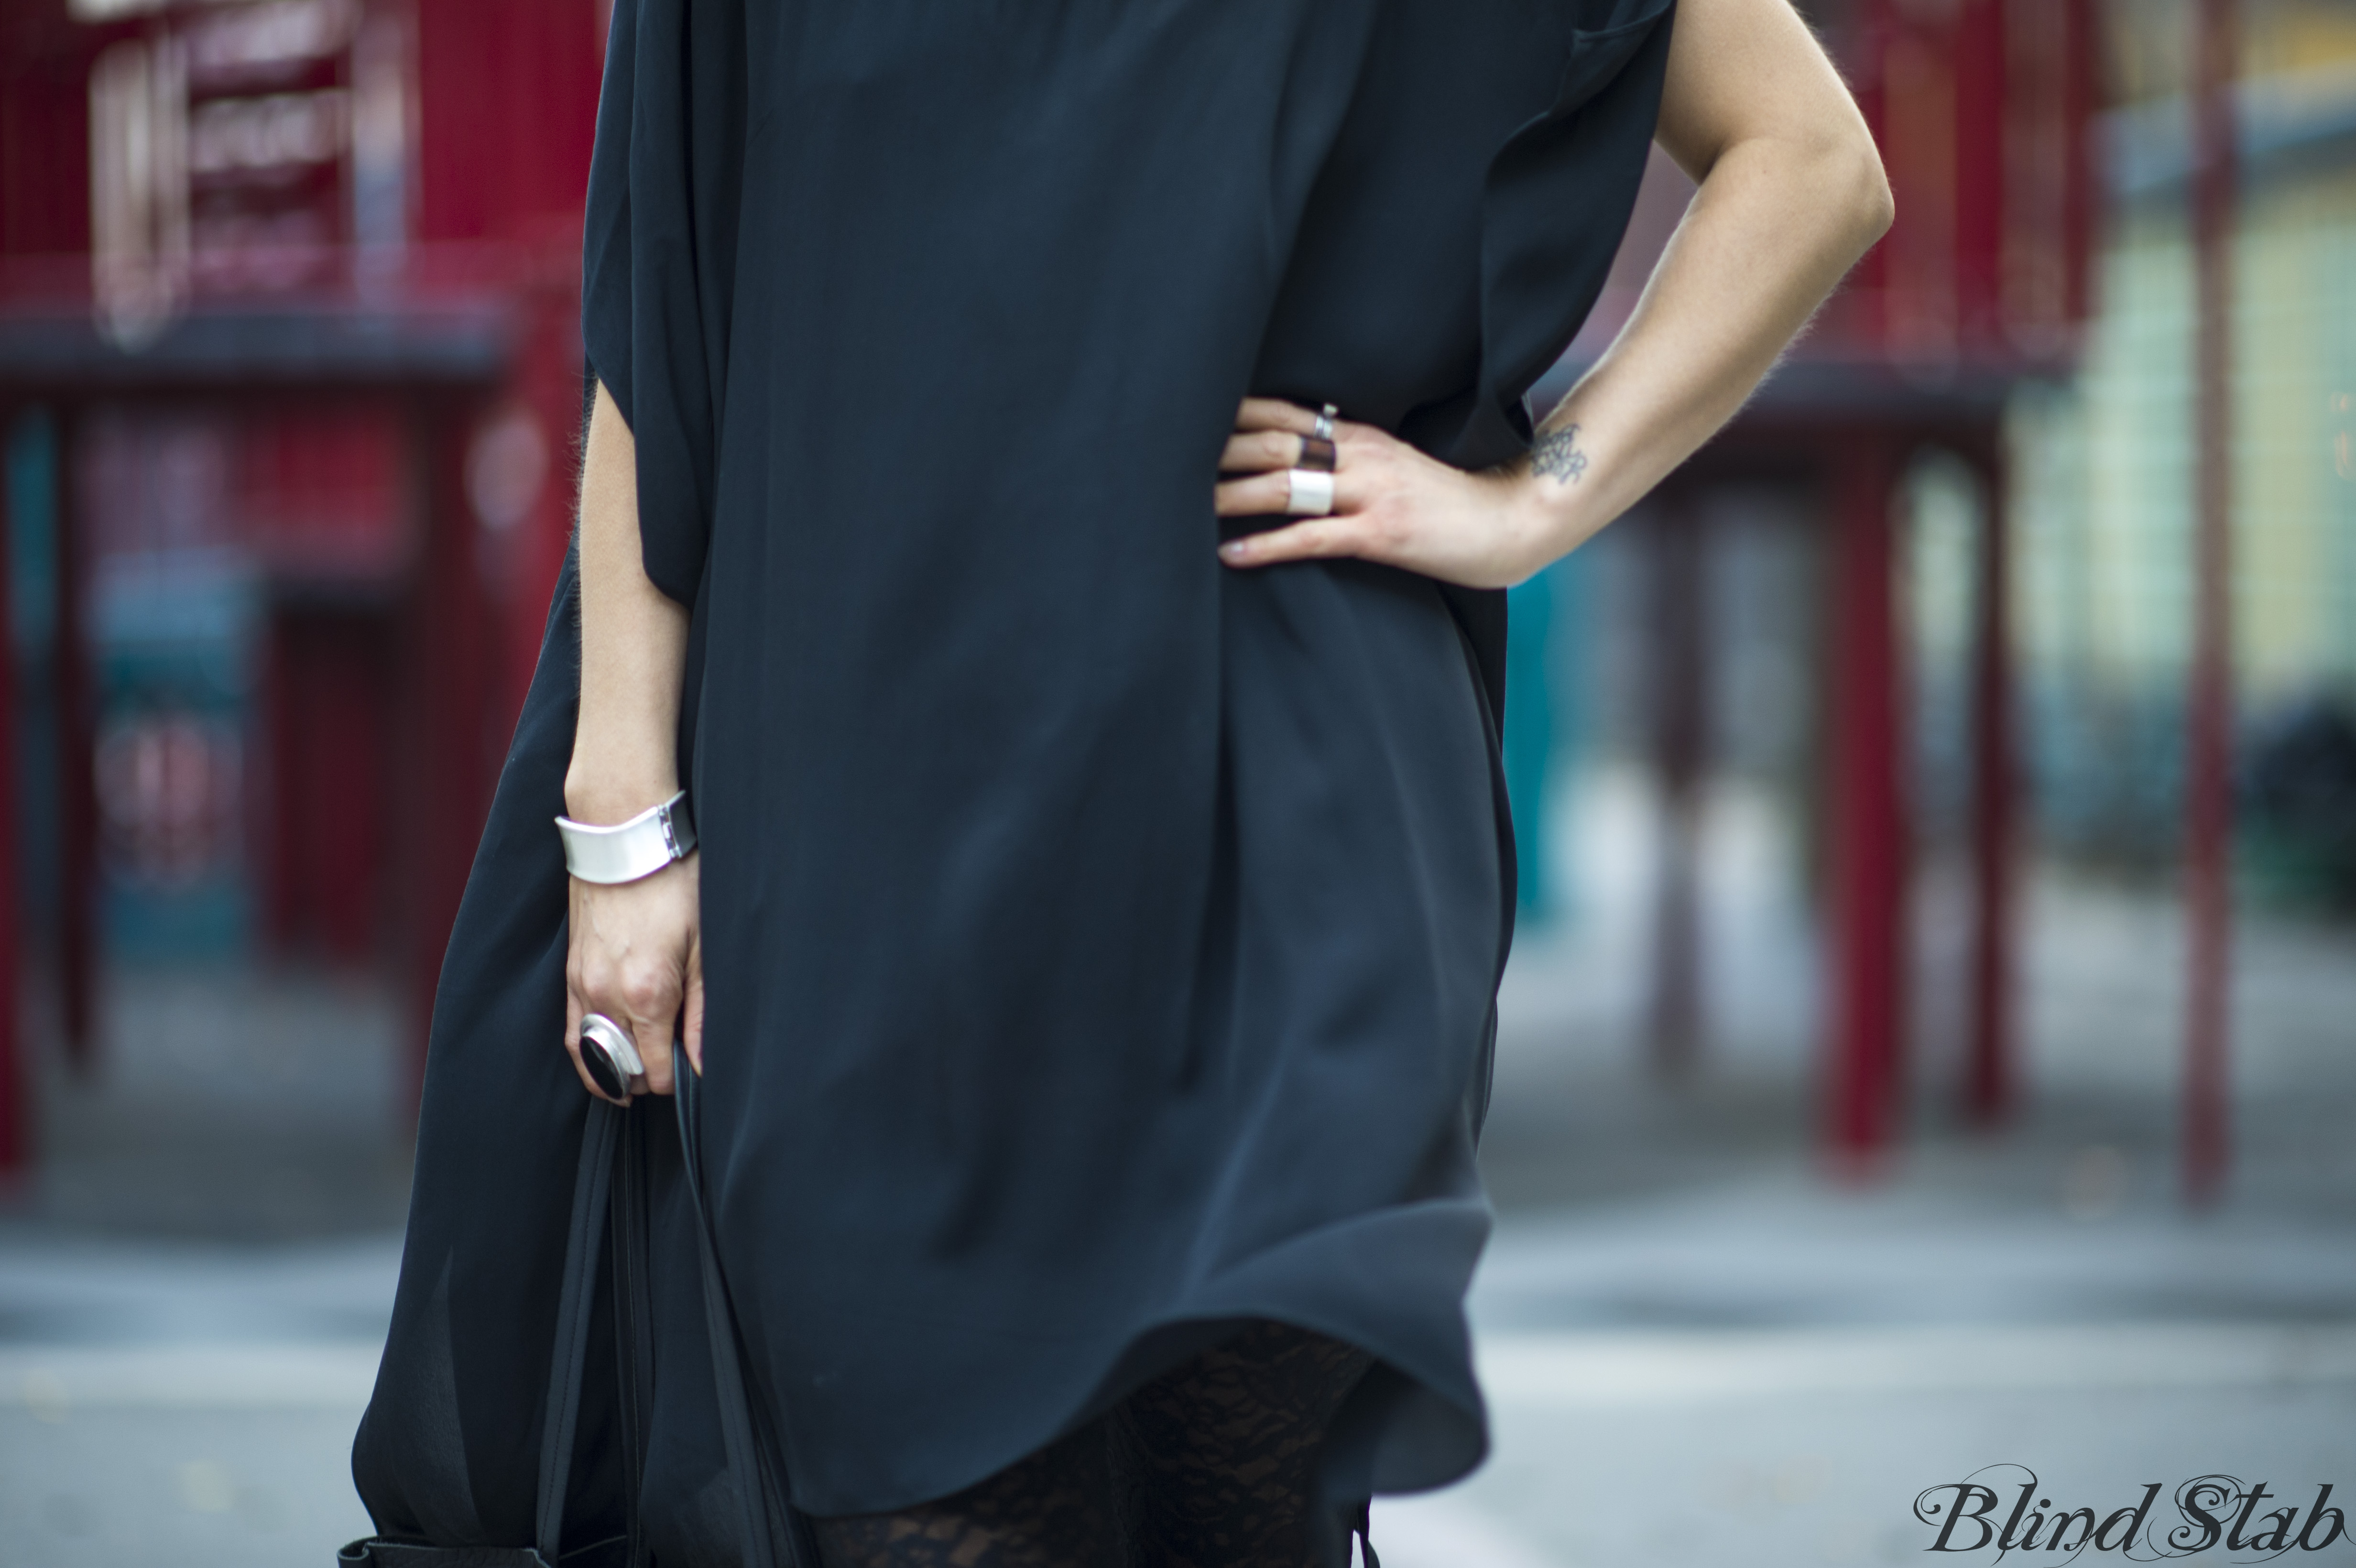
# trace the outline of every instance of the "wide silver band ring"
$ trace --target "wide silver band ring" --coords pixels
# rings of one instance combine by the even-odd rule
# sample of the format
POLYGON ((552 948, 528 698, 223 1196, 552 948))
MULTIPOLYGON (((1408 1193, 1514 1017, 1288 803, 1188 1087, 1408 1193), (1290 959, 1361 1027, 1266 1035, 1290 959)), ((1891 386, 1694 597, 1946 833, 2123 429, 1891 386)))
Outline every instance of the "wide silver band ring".
POLYGON ((1316 439, 1329 443, 1333 442, 1335 433, 1334 421, 1338 413, 1337 406, 1328 402, 1314 419, 1312 433, 1316 439))
POLYGON ((580 1033, 584 1050, 593 1045, 604 1051, 625 1083, 645 1073, 646 1068, 629 1032, 606 1016, 591 1011, 581 1019, 580 1033))
POLYGON ((1294 516, 1323 516, 1332 514, 1334 503, 1334 475, 1330 473, 1296 468, 1287 471, 1288 487, 1287 514, 1294 516))

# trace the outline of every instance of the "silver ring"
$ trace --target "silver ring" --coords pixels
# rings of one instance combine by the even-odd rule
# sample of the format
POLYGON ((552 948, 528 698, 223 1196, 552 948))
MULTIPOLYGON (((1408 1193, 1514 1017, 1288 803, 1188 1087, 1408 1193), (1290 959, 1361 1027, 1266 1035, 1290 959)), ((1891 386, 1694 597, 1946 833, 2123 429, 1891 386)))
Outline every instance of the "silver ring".
POLYGON ((583 1017, 579 1029, 584 1044, 593 1043, 605 1051, 626 1081, 645 1074, 646 1067, 628 1031, 605 1015, 590 1012, 583 1017))
POLYGON ((1334 420, 1338 413, 1337 406, 1328 402, 1315 418, 1312 433, 1316 439, 1330 443, 1334 440, 1334 420))
POLYGON ((1287 471, 1288 485, 1287 514, 1294 516, 1323 516, 1331 514, 1334 502, 1334 475, 1331 473, 1295 468, 1287 471))

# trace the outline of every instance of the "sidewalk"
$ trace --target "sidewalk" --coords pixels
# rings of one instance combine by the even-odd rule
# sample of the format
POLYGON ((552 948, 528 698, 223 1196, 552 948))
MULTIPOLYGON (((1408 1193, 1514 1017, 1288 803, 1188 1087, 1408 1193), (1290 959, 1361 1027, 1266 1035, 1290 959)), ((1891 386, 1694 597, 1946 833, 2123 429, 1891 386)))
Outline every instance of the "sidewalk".
MULTIPOLYGON (((1694 1082, 1673 1090, 1651 1083, 1633 1032, 1643 965, 1619 933, 1642 927, 1624 900, 1594 901, 1587 926, 1525 940, 1507 984, 1496 1098, 1485 1153, 1502 1218, 1472 1304, 1497 1442, 1491 1465, 1449 1494, 1377 1504, 1376 1537, 1387 1568, 1772 1567, 1913 1561, 1935 1534, 1911 1514, 1918 1494, 1990 1466, 2026 1466, 2061 1509, 2131 1505, 2147 1483, 2231 1472, 2305 1509, 2322 1482, 2356 1495, 2356 934, 2261 923, 2246 927, 2240 964, 2236 1172, 2225 1203, 2197 1218, 2178 1207, 2173 1175, 2173 911, 2163 901, 2041 877, 2030 890, 2025 1115, 1998 1138, 1964 1137, 1944 1123, 1938 880, 1925 892, 1924 1057, 1913 1140, 1880 1183, 1843 1189, 1818 1175, 1808 1136, 1813 958, 1765 877, 1715 880, 1713 1036, 1694 1082)), ((317 983, 123 975, 110 993, 108 1073, 95 1088, 49 1082, 51 1162, 34 1206, 0 1221, 0 1568, 108 1568, 168 1551, 177 1563, 321 1568, 335 1544, 366 1530, 345 1466, 390 1301, 405 1170, 391 1014, 377 993, 317 983)), ((2289 1561, 2356 1564, 2348 1542, 2289 1561)), ((2007 1511, 2024 1477, 1997 1472, 2007 1511)), ((1994 1550, 1933 1559, 1985 1564, 1994 1550)))
POLYGON ((42 1074, 44 1163, 31 1201, 0 1214, 0 1568, 109 1568, 164 1559, 198 1568, 325 1568, 337 1546, 369 1529, 348 1475, 350 1436, 372 1382, 396 1275, 409 1177, 395 1014, 383 989, 360 983, 221 972, 129 973, 110 977, 99 1075, 75 1083, 50 1053, 42 1074))

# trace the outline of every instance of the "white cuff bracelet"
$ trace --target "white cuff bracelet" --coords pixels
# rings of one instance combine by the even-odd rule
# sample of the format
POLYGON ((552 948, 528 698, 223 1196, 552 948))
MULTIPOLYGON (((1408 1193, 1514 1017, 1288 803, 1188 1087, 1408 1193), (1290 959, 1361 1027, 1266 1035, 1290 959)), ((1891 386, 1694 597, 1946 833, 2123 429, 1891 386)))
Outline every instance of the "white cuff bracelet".
POLYGON ((1323 516, 1332 513, 1334 501, 1334 476, 1332 473, 1296 468, 1288 471, 1288 513, 1296 516, 1323 516))
POLYGON ((563 843, 567 869, 573 877, 591 883, 616 884, 639 880, 690 854, 696 848, 696 835, 684 790, 619 825, 603 827, 583 824, 562 816, 555 818, 563 843))

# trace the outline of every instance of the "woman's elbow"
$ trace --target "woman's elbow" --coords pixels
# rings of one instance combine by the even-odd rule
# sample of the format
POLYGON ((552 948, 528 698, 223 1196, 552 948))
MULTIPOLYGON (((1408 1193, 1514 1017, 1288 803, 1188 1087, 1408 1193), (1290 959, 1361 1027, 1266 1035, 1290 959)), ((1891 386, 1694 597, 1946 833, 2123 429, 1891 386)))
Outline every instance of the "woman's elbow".
POLYGON ((1869 249, 1887 233, 1895 219, 1896 208, 1889 179, 1877 148, 1869 141, 1866 144, 1860 168, 1852 184, 1852 204, 1860 238, 1859 250, 1869 249))
POLYGON ((1888 231, 1895 218, 1894 199, 1879 149, 1869 133, 1860 125, 1856 134, 1842 139, 1833 178, 1837 194, 1838 208, 1847 219, 1846 226, 1860 255, 1888 231))
POLYGON ((1807 209, 1815 215, 1816 231, 1828 252, 1839 252, 1843 268, 1861 258, 1890 229, 1896 214, 1890 187, 1877 147, 1861 124, 1855 135, 1840 134, 1812 138, 1810 144, 1795 150, 1791 167, 1796 191, 1804 192, 1807 209))
POLYGON ((1708 177, 1772 179, 1780 198, 1794 200, 1808 216, 1807 224, 1827 250, 1848 249, 1847 261, 1853 261, 1882 238, 1895 219, 1894 199, 1877 144, 1860 119, 1852 124, 1815 125, 1797 134, 1767 135, 1742 145, 1743 155, 1718 159, 1706 173, 1708 177))

